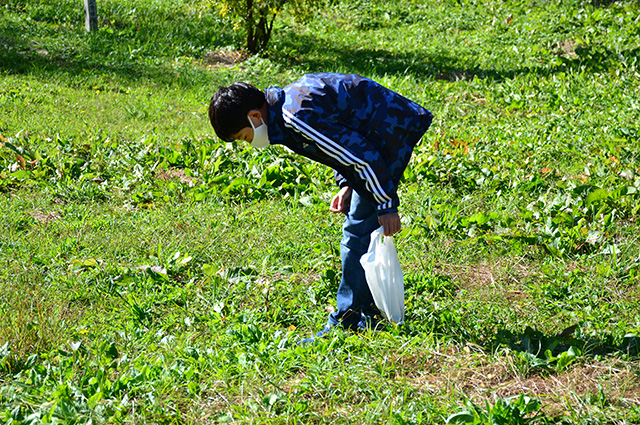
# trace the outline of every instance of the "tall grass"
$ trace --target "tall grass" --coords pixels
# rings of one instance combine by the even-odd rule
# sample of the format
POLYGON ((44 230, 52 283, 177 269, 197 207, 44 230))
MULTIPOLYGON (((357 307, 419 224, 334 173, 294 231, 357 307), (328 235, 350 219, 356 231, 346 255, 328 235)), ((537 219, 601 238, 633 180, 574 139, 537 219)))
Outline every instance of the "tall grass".
POLYGON ((0 416, 6 423, 444 423, 636 423, 640 419, 638 375, 638 175, 638 61, 640 26, 637 2, 570 2, 333 1, 306 24, 282 15, 268 50, 251 58, 238 49, 243 34, 206 2, 164 1, 99 1, 100 31, 84 33, 82 3, 7 0, 0 7, 0 384, 0 416), (333 188, 330 170, 275 148, 258 152, 241 143, 222 144, 212 134, 206 115, 207 101, 217 86, 244 79, 260 87, 286 84, 308 71, 356 72, 371 77, 433 110, 435 122, 417 149, 401 188, 403 231, 395 238, 405 273, 407 324, 384 332, 356 334, 338 331, 316 344, 300 347, 296 342, 323 327, 340 278, 339 246, 341 217, 326 212, 333 188))

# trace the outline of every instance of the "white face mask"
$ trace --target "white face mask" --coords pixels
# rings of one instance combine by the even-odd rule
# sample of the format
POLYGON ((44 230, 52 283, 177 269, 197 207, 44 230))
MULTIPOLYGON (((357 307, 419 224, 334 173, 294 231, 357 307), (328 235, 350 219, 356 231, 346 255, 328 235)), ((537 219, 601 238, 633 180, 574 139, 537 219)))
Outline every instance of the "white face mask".
POLYGON ((251 126, 253 130, 253 138, 250 144, 255 148, 264 148, 270 145, 267 126, 261 118, 262 125, 258 126, 257 128, 253 126, 252 120, 248 117, 251 126))

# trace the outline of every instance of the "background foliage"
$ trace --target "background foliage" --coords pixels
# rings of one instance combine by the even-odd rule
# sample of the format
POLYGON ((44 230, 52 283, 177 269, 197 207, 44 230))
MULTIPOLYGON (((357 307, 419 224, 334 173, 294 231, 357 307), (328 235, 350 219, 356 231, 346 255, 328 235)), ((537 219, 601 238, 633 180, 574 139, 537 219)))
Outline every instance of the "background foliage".
POLYGON ((218 10, 222 16, 230 15, 235 21, 234 29, 243 28, 246 35, 246 41, 245 46, 250 53, 256 53, 265 49, 271 37, 275 22, 278 16, 285 8, 291 15, 299 20, 308 21, 318 8, 322 6, 324 2, 317 0, 224 0, 211 2, 212 7, 218 10))
POLYGON ((249 56, 237 49, 245 35, 206 1, 100 1, 100 32, 84 32, 82 2, 7 0, 0 3, 0 204, 0 416, 6 423, 101 422, 202 423, 233 422, 274 423, 637 423, 640 419, 638 376, 638 227, 640 172, 638 165, 640 16, 637 2, 541 1, 334 1, 308 23, 300 23, 284 10, 271 42, 261 55, 249 56), (339 281, 340 217, 327 215, 327 203, 333 190, 330 171, 276 148, 256 152, 244 144, 222 143, 213 137, 206 115, 208 100, 217 86, 244 79, 260 87, 285 84, 312 71, 356 72, 377 80, 431 109, 437 118, 417 150, 403 181, 401 211, 405 229, 395 240, 405 272, 407 323, 400 329, 357 335, 338 332, 315 346, 298 346, 295 342, 322 327, 339 281))

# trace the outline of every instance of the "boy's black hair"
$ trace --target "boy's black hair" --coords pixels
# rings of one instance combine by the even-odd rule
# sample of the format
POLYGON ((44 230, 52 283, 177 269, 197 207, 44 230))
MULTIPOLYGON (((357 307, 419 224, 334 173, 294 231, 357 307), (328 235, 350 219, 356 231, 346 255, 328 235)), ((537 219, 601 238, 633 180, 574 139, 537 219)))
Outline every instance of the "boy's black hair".
POLYGON ((217 136, 224 141, 228 142, 233 140, 232 134, 235 134, 244 128, 249 126, 248 117, 247 117, 250 110, 261 108, 266 100, 264 93, 260 90, 249 84, 241 82, 237 82, 225 87, 219 87, 218 91, 212 96, 209 108, 209 117, 212 125, 217 136))

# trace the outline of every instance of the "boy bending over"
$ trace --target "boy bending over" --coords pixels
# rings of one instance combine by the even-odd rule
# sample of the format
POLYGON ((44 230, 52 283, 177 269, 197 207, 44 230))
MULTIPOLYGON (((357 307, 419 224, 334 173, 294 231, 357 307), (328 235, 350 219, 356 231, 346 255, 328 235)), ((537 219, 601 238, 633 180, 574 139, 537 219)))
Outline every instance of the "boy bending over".
POLYGON ((283 88, 272 87, 262 91, 248 84, 239 82, 219 89, 212 97, 209 109, 211 123, 218 137, 224 141, 243 140, 258 148, 280 144, 303 156, 331 167, 341 190, 331 200, 330 212, 346 214, 341 245, 342 277, 337 294, 337 310, 330 314, 327 325, 317 336, 322 336, 335 325, 354 330, 375 327, 379 316, 359 260, 362 255, 367 252, 372 231, 382 225, 386 236, 392 235, 402 229, 398 211, 399 202, 397 191, 400 179, 409 162, 413 149, 431 124, 432 118, 430 111, 369 79, 353 74, 318 73, 310 74, 283 88))

